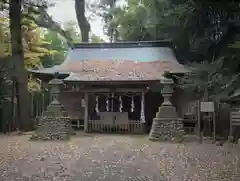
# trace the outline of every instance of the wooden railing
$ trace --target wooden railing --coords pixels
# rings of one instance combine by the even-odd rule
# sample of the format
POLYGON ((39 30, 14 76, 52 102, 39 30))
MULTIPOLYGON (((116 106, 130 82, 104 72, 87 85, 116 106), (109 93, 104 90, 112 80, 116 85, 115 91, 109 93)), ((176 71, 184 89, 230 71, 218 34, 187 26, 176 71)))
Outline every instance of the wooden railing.
POLYGON ((75 129, 82 129, 83 131, 84 127, 84 120, 80 119, 71 119, 72 127, 75 129))
POLYGON ((230 128, 229 135, 234 137, 234 139, 238 138, 237 139, 240 137, 238 130, 239 129, 235 129, 240 126, 240 114, 239 110, 235 110, 233 109, 230 113, 230 128))
POLYGON ((195 115, 187 114, 189 115, 184 115, 183 120, 183 126, 185 133, 190 134, 195 133, 197 122, 197 117, 195 115))
POLYGON ((236 111, 232 111, 231 113, 230 111, 230 115, 231 125, 234 126, 240 126, 240 112, 236 111))
POLYGON ((141 134, 145 132, 145 124, 140 122, 141 121, 135 120, 129 120, 128 123, 117 123, 113 124, 109 123, 104 123, 100 121, 102 120, 88 120, 88 131, 90 132, 94 132, 111 133, 126 133, 141 134))

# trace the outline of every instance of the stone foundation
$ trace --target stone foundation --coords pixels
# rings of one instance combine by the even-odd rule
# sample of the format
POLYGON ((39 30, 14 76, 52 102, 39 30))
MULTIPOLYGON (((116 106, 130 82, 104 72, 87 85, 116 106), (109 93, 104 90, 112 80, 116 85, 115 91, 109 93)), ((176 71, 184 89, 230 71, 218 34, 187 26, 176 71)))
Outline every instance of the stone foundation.
POLYGON ((151 140, 166 141, 174 141, 181 142, 183 139, 184 130, 183 128, 183 124, 181 120, 172 120, 161 118, 154 118, 152 128, 149 139, 151 140))
POLYGON ((31 137, 31 140, 66 140, 70 138, 70 135, 76 134, 75 133, 71 125, 70 120, 68 117, 41 117, 39 121, 39 123, 38 127, 31 137))

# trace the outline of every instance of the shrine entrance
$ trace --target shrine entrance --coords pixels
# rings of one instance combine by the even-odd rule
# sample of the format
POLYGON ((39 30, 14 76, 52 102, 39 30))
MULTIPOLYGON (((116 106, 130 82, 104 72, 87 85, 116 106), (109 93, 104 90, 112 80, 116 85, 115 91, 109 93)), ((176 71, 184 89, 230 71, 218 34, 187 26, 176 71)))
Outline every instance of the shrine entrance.
POLYGON ((131 92, 127 92, 127 90, 121 90, 117 89, 116 91, 112 92, 100 92, 88 93, 88 107, 87 132, 96 132, 119 133, 145 133, 145 110, 144 112, 145 104, 144 105, 145 97, 145 92, 137 90, 131 92))
POLYGON ((152 119, 154 118, 159 106, 161 105, 162 97, 160 92, 152 92, 148 89, 149 83, 145 84, 140 82, 128 84, 130 83, 123 84, 115 83, 97 83, 82 84, 74 82, 65 82, 65 91, 62 91, 62 101, 69 112, 71 117, 78 114, 82 117, 84 130, 86 132, 128 133, 134 133, 138 134, 147 133, 152 124, 152 119), (76 95, 73 97, 69 97, 69 94, 76 95), (76 112, 72 113, 75 108, 76 112), (78 109, 81 109, 82 114, 78 109))

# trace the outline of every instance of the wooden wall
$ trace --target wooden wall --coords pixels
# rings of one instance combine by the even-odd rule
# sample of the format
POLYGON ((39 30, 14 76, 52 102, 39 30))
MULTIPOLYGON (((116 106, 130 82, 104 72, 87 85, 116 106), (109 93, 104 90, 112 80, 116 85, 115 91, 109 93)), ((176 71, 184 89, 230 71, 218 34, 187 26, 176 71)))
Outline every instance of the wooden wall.
MULTIPOLYGON (((64 106, 70 117, 74 118, 83 119, 84 117, 84 110, 81 106, 81 99, 85 97, 83 92, 61 92, 60 96, 60 100, 61 102, 64 106)), ((160 92, 152 92, 150 91, 146 93, 145 98, 145 115, 146 121, 148 126, 151 127, 152 122, 155 117, 158 110, 158 107, 162 104, 163 100, 163 98, 160 92)), ((183 107, 188 99, 182 97, 182 92, 179 93, 177 92, 173 94, 172 101, 175 106, 176 106, 177 110, 181 116, 181 112, 183 107)), ((140 97, 141 96, 136 96, 135 99, 135 114, 139 115, 139 116, 132 116, 136 118, 140 116, 140 97)), ((96 99, 91 96, 89 96, 89 117, 91 117, 91 112, 90 110, 94 111, 95 107, 95 100, 96 99)), ((130 97, 128 101, 128 98, 127 100, 123 99, 124 104, 123 111, 130 110, 130 106, 131 102, 130 97)), ((99 109, 103 108, 103 105, 99 105, 99 109)))
POLYGON ((60 96, 60 100, 64 107, 68 113, 68 114, 71 118, 78 119, 84 119, 84 108, 81 107, 81 99, 84 98, 84 93, 80 92, 61 92, 60 96))

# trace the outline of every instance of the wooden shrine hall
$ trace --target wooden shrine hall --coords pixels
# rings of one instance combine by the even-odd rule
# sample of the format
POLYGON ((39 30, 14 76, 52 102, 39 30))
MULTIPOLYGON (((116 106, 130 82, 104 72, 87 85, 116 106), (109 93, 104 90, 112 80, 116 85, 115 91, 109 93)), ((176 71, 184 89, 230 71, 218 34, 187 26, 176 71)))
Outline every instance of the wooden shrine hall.
MULTIPOLYGON (((74 121, 81 122, 86 132, 114 132, 141 133, 146 131, 150 127, 158 109, 162 102, 161 89, 160 81, 166 71, 180 76, 190 71, 177 61, 172 44, 167 41, 155 41, 153 42, 129 42, 76 44, 70 48, 64 62, 60 65, 49 68, 45 68, 38 70, 29 70, 33 75, 42 80, 44 86, 54 77, 54 73, 59 72, 59 78, 63 80, 64 85, 61 89, 60 96, 60 100, 67 112, 69 117, 74 121)), ((179 95, 176 95, 173 101, 178 99, 179 95)))

